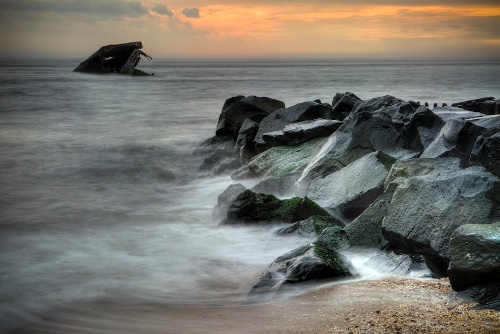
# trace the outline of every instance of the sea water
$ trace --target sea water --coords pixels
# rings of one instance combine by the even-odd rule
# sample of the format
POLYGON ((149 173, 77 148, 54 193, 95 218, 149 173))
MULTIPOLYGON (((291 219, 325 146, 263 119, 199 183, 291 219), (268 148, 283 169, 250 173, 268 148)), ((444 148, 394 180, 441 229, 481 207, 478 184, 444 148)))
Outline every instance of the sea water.
MULTIPOLYGON (((141 63, 139 68, 155 75, 147 77, 84 74, 72 72, 80 60, 4 60, 0 64, 0 332, 43 317, 55 309, 76 307, 80 304, 97 300, 139 301, 171 304, 228 304, 241 301, 260 274, 276 257, 308 241, 304 239, 277 237, 273 228, 251 227, 218 227, 210 216, 218 195, 233 182, 229 176, 205 177, 197 170, 203 158, 193 156, 192 151, 200 142, 213 135, 222 105, 227 98, 237 95, 266 96, 281 100, 287 105, 318 99, 330 103, 336 92, 350 91, 365 99, 389 94, 402 99, 441 104, 488 96, 500 97, 500 61, 411 62, 369 61, 182 61, 167 60, 141 63)), ((246 186, 252 186, 257 181, 247 181, 246 186)))

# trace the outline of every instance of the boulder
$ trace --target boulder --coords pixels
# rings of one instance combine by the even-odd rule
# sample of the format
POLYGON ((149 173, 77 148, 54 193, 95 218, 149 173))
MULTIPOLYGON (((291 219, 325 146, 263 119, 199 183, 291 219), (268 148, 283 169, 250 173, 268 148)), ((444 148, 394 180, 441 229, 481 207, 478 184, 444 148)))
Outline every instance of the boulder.
POLYGON ((449 247, 450 261, 449 267, 447 271, 451 286, 454 290, 459 291, 475 286, 496 283, 500 283, 500 222, 490 224, 469 224, 463 225, 456 229, 452 235, 449 247))
POLYGON ((297 145, 316 138, 326 137, 330 135, 338 129, 342 123, 342 121, 321 119, 314 119, 316 120, 305 121, 294 123, 287 125, 281 130, 262 134, 262 139, 268 146, 293 145, 297 145))
POLYGON ((279 229, 276 233, 279 235, 296 235, 308 237, 318 237, 326 229, 330 227, 336 227, 340 230, 344 225, 344 223, 337 219, 333 217, 325 216, 312 216, 304 220, 296 222, 289 226, 279 229))
POLYGON ((486 97, 482 98, 470 100, 454 103, 451 105, 454 107, 458 107, 463 109, 482 113, 487 115, 491 115, 500 114, 500 101, 495 99, 494 97, 486 97))
POLYGON ((227 211, 229 207, 240 194, 246 190, 246 187, 239 183, 237 184, 233 184, 227 187, 222 194, 221 193, 218 197, 217 203, 213 210, 212 215, 212 220, 221 220, 227 218, 227 211))
POLYGON ((454 118, 447 120, 440 132, 429 146, 425 150, 420 157, 424 158, 447 157, 459 157, 461 160, 461 167, 467 167, 471 165, 471 154, 477 140, 481 137, 489 137, 500 132, 500 117, 494 116, 492 117, 477 117, 465 119, 461 117, 454 118))
MULTIPOLYGON (((457 135, 456 149, 461 159, 461 167, 467 167, 471 165, 470 158, 473 149, 480 137, 483 139, 500 133, 500 116, 492 116, 488 117, 484 117, 469 119, 464 122, 464 126, 457 135)), ((495 162, 488 159, 484 161, 488 165, 495 162)), ((490 142, 494 143, 495 141, 490 142)))
POLYGON ((224 225, 233 224, 257 224, 279 222, 291 223, 303 220, 313 216, 330 216, 327 212, 311 200, 307 198, 296 197, 289 199, 281 200, 274 196, 269 194, 256 193, 250 190, 246 190, 238 195, 228 209, 227 214, 227 218, 220 223, 224 225))
POLYGON ((353 93, 349 92, 344 93, 337 93, 333 98, 332 102, 333 112, 332 111, 333 116, 332 119, 341 120, 345 119, 351 112, 357 103, 363 102, 362 100, 353 93))
POLYGON ((245 119, 249 119, 257 123, 274 111, 285 107, 285 104, 281 101, 266 97, 248 96, 240 96, 242 95, 228 98, 224 104, 219 118, 216 130, 216 135, 222 137, 227 136, 236 139, 239 131, 245 119))
POLYGON ((482 167, 472 167, 465 169, 460 169, 458 159, 450 158, 442 159, 417 159, 410 161, 399 161, 394 164, 385 183, 393 182, 397 184, 388 207, 382 225, 382 234, 389 241, 390 247, 408 253, 420 254, 424 256, 429 267, 436 276, 445 276, 450 259, 449 246, 451 235, 459 226, 472 223, 482 224, 491 222, 500 217, 498 208, 500 204, 500 180, 482 167))
POLYGON ((262 298, 271 298, 277 293, 281 293, 293 288, 297 283, 312 280, 334 278, 342 278, 352 276, 353 271, 352 266, 348 260, 342 255, 335 251, 328 250, 323 246, 319 244, 309 244, 293 250, 277 258, 264 273, 248 294, 248 299, 252 300, 262 298))
POLYGON ((362 111, 351 115, 345 120, 343 125, 333 134, 329 137, 327 141, 316 155, 312 159, 305 169, 301 178, 298 183, 299 187, 306 190, 311 180, 318 178, 322 178, 344 167, 365 155, 377 151, 381 151, 398 159, 413 156, 420 153, 422 148, 419 138, 414 136, 408 136, 406 132, 404 124, 398 122, 394 122, 389 114, 380 111, 376 113, 362 111))
POLYGON ((291 173, 302 172, 302 171, 327 140, 326 138, 318 138, 296 146, 281 146, 273 147, 255 156, 243 169, 232 176, 236 180, 245 177, 261 177, 272 176, 279 177, 291 173))
POLYGON ((382 112, 389 115, 395 121, 401 122, 405 122, 409 121, 411 117, 419 106, 415 103, 407 102, 389 95, 378 97, 364 101, 357 102, 350 115, 352 116, 358 113, 365 112, 376 113, 380 113, 382 112))
POLYGON ((490 172, 500 178, 500 132, 489 137, 479 136, 475 143, 470 155, 470 164, 483 166, 490 172))
POLYGON ((365 210, 355 219, 344 227, 344 231, 345 231, 350 243, 354 247, 366 247, 381 248, 386 245, 387 242, 382 235, 382 222, 387 212, 387 208, 390 203, 396 184, 390 184, 380 196, 365 210))
POLYGON ((312 102, 303 102, 290 107, 277 110, 271 113, 260 122, 260 126, 254 140, 257 146, 267 146, 266 142, 262 138, 263 135, 270 132, 281 131, 286 126, 293 123, 321 118, 326 119, 330 119, 332 115, 332 107, 327 104, 323 104, 310 101, 312 102))
POLYGON ((307 196, 324 208, 330 211, 340 212, 344 217, 351 221, 358 216, 384 192, 384 182, 395 159, 379 151, 368 154, 351 163, 345 167, 321 178, 317 178, 312 180, 309 187, 306 192, 307 196))

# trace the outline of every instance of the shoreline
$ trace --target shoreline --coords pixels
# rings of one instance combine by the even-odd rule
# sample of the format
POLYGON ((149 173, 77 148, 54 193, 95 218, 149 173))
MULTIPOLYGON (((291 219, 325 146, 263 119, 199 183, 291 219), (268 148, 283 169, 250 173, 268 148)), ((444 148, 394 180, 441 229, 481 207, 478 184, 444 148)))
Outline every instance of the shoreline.
POLYGON ((200 306, 153 304, 128 304, 109 302, 97 302, 77 309, 63 310, 29 326, 16 329, 11 333, 90 333, 219 333, 402 333, 500 333, 500 313, 492 310, 469 310, 476 304, 458 297, 451 288, 448 279, 425 280, 391 277, 379 280, 329 285, 283 300, 274 301, 267 303, 224 306, 200 306))

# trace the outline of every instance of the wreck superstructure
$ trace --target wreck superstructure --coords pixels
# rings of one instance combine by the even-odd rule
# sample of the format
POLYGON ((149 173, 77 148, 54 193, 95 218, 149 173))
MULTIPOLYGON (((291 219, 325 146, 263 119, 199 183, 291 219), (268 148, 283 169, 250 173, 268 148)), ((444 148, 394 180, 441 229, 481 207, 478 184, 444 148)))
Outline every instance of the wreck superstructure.
POLYGON ((138 64, 142 56, 152 61, 152 58, 141 50, 143 46, 139 40, 138 42, 134 42, 110 45, 103 46, 73 70, 79 72, 102 73, 113 73, 137 75, 149 75, 149 74, 141 70, 135 68, 138 64))

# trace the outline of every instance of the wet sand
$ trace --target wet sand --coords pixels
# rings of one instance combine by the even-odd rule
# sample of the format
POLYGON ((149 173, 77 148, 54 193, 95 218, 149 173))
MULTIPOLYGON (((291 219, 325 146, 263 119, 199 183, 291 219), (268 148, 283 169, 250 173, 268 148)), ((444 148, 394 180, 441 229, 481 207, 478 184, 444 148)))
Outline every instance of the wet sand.
POLYGON ((381 280, 332 285, 320 288, 289 299, 271 303, 227 306, 175 306, 160 304, 95 303, 73 310, 61 310, 46 318, 27 327, 20 328, 12 333, 215 333, 471 333, 480 333, 491 334, 500 333, 500 312, 489 310, 474 311, 469 309, 475 304, 458 298, 451 289, 447 280, 417 280, 397 278, 388 278, 381 280))

